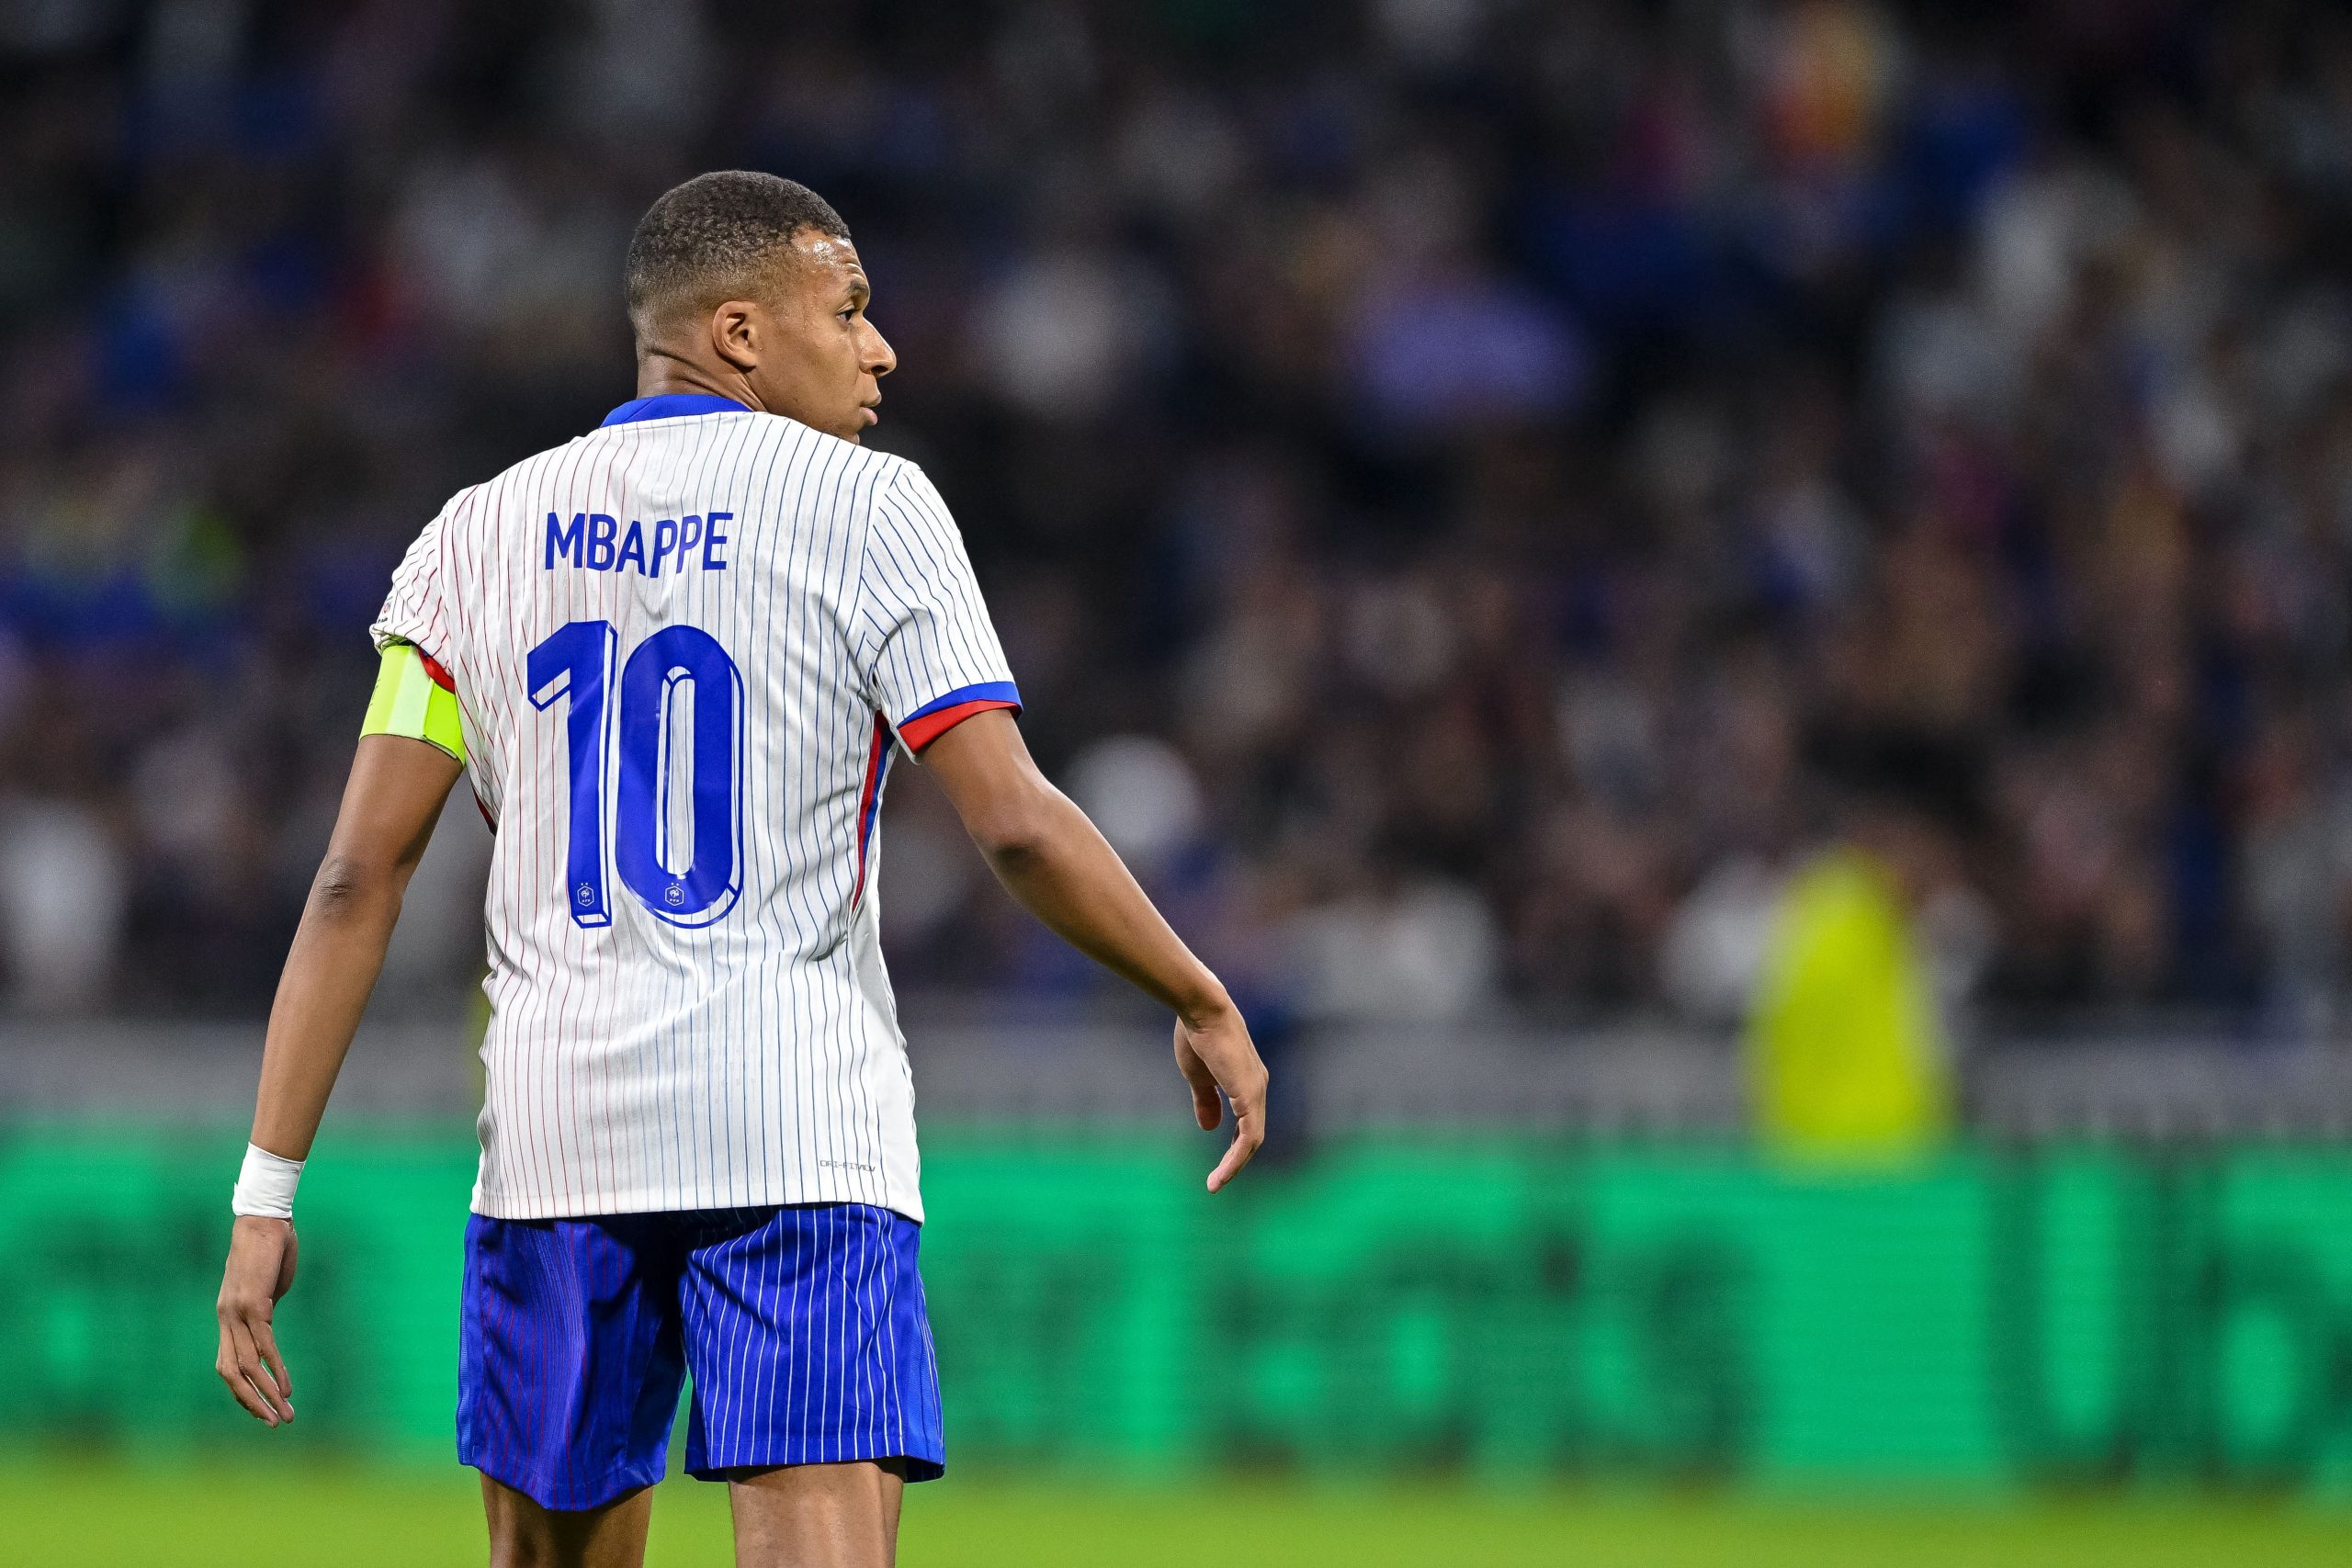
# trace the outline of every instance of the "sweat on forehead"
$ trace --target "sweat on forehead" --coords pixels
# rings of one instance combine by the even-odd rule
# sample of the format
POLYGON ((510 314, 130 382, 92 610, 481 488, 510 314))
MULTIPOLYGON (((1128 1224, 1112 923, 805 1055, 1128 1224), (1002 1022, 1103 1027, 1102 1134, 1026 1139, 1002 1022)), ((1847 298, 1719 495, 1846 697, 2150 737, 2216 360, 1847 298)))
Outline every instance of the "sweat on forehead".
POLYGON ((823 198, 797 182, 752 171, 722 171, 701 175, 671 189, 652 204, 638 225, 628 247, 626 268, 628 306, 633 318, 663 311, 679 302, 701 302, 743 292, 788 253, 795 237, 808 231, 843 241, 849 238, 846 224, 823 198))

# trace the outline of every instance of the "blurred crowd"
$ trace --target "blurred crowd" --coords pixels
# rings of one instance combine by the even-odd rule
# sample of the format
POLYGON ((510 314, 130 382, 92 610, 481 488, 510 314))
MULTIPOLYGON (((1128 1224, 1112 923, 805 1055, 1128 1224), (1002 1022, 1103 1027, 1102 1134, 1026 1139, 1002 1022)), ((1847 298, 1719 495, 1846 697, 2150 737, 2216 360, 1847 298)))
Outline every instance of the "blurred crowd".
MULTIPOLYGON (((1269 1017, 1734 1011, 1781 880, 1838 822, 1825 737, 1925 736, 1951 764, 1949 942, 1988 1005, 2068 1014, 2188 1007, 2303 1034, 2340 1022, 2352 895, 2352 24, 2323 6, 2109 0, 2018 6, 1436 0, 837 5, 43 0, 0 8, 0 948, 17 1002, 46 1010, 251 1010, 265 1002, 332 815, 373 666, 363 633, 401 547, 448 492, 589 426, 633 390, 617 272, 628 229, 651 196, 704 167, 756 166, 812 184, 848 219, 899 355, 876 444, 924 462, 957 510, 1024 692, 1030 740, 1217 965, 1269 1017)), ((1001 899, 932 789, 908 773, 887 818, 883 909, 900 986, 1076 998, 1097 982, 1001 899)), ((417 974, 463 985, 480 947, 461 939, 417 974)))

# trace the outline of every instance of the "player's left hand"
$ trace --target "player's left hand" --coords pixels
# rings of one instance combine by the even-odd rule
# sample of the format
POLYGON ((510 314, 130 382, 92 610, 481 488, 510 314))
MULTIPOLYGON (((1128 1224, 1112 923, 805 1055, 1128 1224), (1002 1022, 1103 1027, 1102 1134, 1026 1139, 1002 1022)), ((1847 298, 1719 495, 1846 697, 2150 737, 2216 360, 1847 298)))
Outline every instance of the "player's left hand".
POLYGON ((1219 1191, 1247 1165, 1263 1141, 1268 1076, 1238 1010, 1228 1002, 1194 1021, 1180 1016, 1175 1024, 1173 1043, 1177 1064, 1193 1092, 1196 1120, 1204 1131, 1216 1128, 1222 1120, 1220 1096, 1233 1107, 1234 1139, 1207 1179, 1208 1191, 1219 1191))
POLYGON ((275 1304, 290 1289, 295 1274, 298 1246, 292 1223, 287 1220, 243 1215, 235 1218, 230 1251, 216 1307, 220 1337, 215 1369, 239 1403, 253 1416, 273 1427, 294 1420, 290 1377, 276 1346, 272 1323, 275 1304))

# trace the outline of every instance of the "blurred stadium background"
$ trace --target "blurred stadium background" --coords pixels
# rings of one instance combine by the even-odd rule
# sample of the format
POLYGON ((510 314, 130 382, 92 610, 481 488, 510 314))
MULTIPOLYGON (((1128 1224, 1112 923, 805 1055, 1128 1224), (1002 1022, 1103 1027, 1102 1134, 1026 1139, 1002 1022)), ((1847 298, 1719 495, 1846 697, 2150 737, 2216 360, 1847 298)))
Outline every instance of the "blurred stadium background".
MULTIPOLYGON (((831 5, 18 0, 0 6, 0 1560, 28 1562, 463 1562, 479 1552, 471 1483, 447 1457, 486 833, 454 807, 426 864, 304 1194, 304 1277, 287 1311, 303 1417, 288 1434, 251 1430, 211 1381, 209 1305, 268 995, 327 829, 371 673, 364 630, 401 548, 449 491, 588 426, 632 390, 617 258, 645 202, 703 167, 770 168, 824 191, 854 226, 901 363, 877 443, 924 462, 957 510, 1023 687, 1031 743, 1250 1007, 1278 1080, 1270 1167, 1211 1203, 1157 1023, 1016 913, 918 773, 888 802, 881 904, 926 1113, 929 1274, 957 1472, 909 1502, 909 1562, 2318 1563, 2352 1544, 2352 21, 2319 4, 2067 0, 2030 6, 1243 0, 831 5)), ((657 1513, 657 1561, 719 1561, 723 1502, 682 1483, 657 1513)))

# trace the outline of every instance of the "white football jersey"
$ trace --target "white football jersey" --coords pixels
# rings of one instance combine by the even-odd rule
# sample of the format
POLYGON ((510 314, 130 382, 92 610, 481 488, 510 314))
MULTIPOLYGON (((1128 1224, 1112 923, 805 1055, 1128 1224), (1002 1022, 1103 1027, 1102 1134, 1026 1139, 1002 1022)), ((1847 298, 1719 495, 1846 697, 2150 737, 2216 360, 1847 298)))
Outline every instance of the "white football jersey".
POLYGON ((863 1201, 922 1218, 911 1076, 876 938, 876 819, 894 741, 913 750, 972 713, 1019 702, 959 536, 938 493, 916 465, 714 397, 672 395, 624 404, 602 427, 455 496, 405 554, 373 636, 416 644, 454 678, 473 787, 496 832, 487 904, 490 1018, 476 1213, 526 1218, 831 1201, 863 1201))

